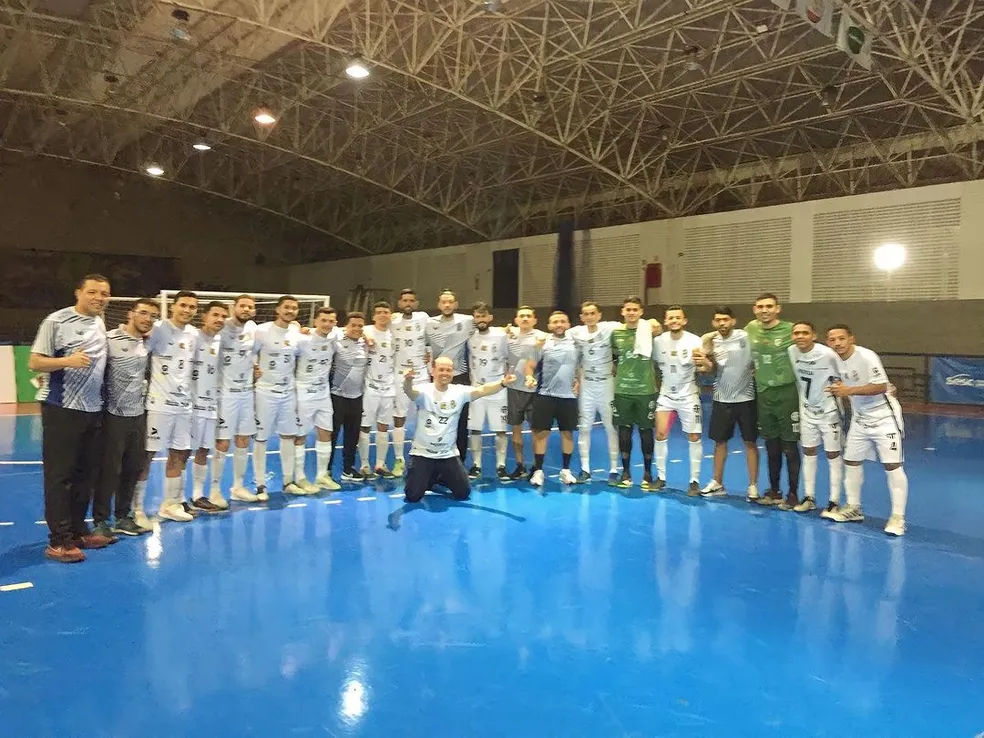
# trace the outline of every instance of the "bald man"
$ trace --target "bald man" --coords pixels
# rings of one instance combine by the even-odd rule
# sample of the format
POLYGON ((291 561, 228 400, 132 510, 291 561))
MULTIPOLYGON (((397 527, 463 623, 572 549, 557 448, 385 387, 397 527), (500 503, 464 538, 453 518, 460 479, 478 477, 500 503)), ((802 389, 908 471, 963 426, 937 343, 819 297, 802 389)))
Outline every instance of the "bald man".
POLYGON ((410 461, 405 484, 405 502, 415 503, 421 500, 428 489, 438 482, 448 487, 454 499, 465 500, 470 497, 470 483, 467 473, 456 448, 458 419, 468 402, 500 391, 504 385, 515 380, 515 376, 507 373, 502 379, 476 387, 452 384, 455 375, 454 360, 442 355, 434 363, 432 370, 433 383, 413 385, 415 375, 412 369, 405 372, 403 390, 418 409, 417 423, 410 451, 410 461))

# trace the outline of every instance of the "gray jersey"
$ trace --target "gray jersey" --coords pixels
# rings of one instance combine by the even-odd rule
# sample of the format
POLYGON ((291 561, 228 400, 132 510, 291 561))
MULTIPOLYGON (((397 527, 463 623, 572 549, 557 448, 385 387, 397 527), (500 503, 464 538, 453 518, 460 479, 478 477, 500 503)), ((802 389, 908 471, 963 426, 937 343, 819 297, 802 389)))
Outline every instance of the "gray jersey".
POLYGON ((577 346, 573 338, 566 335, 560 338, 550 335, 538 353, 539 364, 537 368, 538 394, 550 397, 575 399, 574 384, 577 374, 577 346))
POLYGON ((110 414, 121 417, 136 417, 144 415, 147 384, 148 351, 143 337, 134 337, 121 328, 107 332, 108 356, 105 379, 105 408, 110 414))
POLYGON ((331 394, 346 398, 354 399, 363 395, 368 359, 368 351, 364 339, 352 339, 344 335, 337 343, 333 369, 331 375, 331 394))
POLYGON ((716 373, 713 399, 718 402, 727 403, 735 403, 755 400, 755 392, 753 362, 750 343, 747 333, 741 329, 734 329, 726 339, 717 334, 713 337, 713 356, 716 366, 716 373))
POLYGON ((534 330, 524 335, 514 328, 512 334, 508 339, 509 359, 509 369, 517 378, 513 384, 509 385, 510 389, 531 393, 536 391, 525 386, 525 370, 528 362, 537 360, 538 354, 537 343, 541 338, 546 338, 547 334, 534 330))
POLYGON ((89 366, 80 369, 68 368, 50 372, 36 397, 37 401, 59 407, 87 412, 97 412, 103 409, 103 384, 107 360, 107 342, 105 326, 102 318, 86 316, 77 312, 73 306, 53 312, 43 320, 31 349, 32 353, 52 358, 62 358, 82 350, 90 360, 89 366))
POLYGON ((432 361, 444 356, 452 359, 454 363, 454 375, 458 376, 468 371, 467 350, 467 340, 475 328, 472 316, 461 314, 453 314, 450 319, 444 320, 443 316, 431 317, 427 324, 425 335, 431 350, 432 361))

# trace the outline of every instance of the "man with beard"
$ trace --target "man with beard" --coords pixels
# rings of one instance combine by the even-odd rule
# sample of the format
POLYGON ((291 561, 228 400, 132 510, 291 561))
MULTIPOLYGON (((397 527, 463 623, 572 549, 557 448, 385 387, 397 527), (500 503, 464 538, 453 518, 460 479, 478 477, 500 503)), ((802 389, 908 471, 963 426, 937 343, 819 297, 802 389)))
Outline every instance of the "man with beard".
MULTIPOLYGON (((390 321, 395 350, 395 364, 400 377, 408 369, 413 369, 416 383, 429 381, 430 377, 429 367, 430 355, 427 347, 425 333, 429 318, 428 313, 418 310, 419 304, 415 291, 411 289, 403 289, 400 294, 397 304, 397 312, 390 321)), ((392 437, 395 461, 392 471, 393 475, 399 477, 405 473, 405 427, 410 411, 416 407, 404 392, 397 390, 394 404, 394 415, 392 437)))
MULTIPOLYGON (((476 330, 468 340, 470 375, 473 387, 488 384, 501 380, 505 376, 508 358, 508 340, 504 329, 490 327, 493 320, 490 306, 484 302, 477 302, 473 308, 473 317, 476 330)), ((473 400, 469 412, 468 422, 472 459, 472 465, 469 470, 469 479, 479 479, 482 474, 482 432, 485 426, 495 434, 496 475, 499 481, 510 481, 506 468, 506 458, 508 443, 507 432, 507 392, 502 391, 473 400)))
MULTIPOLYGON (((445 356, 451 359, 454 365, 453 384, 469 385, 467 346, 468 338, 474 330, 474 322, 472 316, 456 313, 459 304, 456 294, 448 289, 440 294, 438 302, 439 315, 428 320, 425 335, 433 356, 445 356)), ((457 441, 456 443, 460 458, 464 461, 467 452, 468 426, 468 408, 464 407, 458 417, 457 441)))

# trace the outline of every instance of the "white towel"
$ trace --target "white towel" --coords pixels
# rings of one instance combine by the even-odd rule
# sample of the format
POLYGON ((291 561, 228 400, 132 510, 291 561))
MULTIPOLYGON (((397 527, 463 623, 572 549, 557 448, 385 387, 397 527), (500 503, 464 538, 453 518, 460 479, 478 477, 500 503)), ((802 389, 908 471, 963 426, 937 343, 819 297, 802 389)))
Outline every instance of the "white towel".
POLYGON ((636 330, 635 343, 633 351, 636 355, 640 355, 648 358, 652 358, 653 346, 652 326, 648 319, 641 319, 636 330))

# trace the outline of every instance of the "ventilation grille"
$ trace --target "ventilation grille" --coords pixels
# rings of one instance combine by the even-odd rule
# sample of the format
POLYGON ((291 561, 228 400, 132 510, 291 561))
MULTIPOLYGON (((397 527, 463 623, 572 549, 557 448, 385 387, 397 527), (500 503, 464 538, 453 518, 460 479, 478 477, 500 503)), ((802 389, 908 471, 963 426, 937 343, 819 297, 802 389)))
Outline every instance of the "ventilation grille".
POLYGON ((950 199, 938 201, 827 213, 814 215, 814 243, 812 273, 812 300, 819 301, 865 302, 897 299, 916 300, 957 299, 959 286, 957 232, 960 225, 960 200, 950 199), (891 274, 880 271, 874 266, 873 253, 878 246, 887 242, 903 244, 907 250, 906 264, 891 274))
POLYGON ((683 301, 688 304, 752 303, 759 294, 766 291, 776 294, 781 301, 788 299, 790 287, 790 256, 792 236, 792 218, 773 219, 716 225, 687 229, 684 234, 684 255, 681 261, 683 269, 683 301))
POLYGON ((576 282, 576 296, 579 301, 589 299, 597 301, 601 305, 620 305, 627 296, 637 294, 640 290, 642 277, 639 234, 602 238, 592 238, 590 232, 581 239, 577 249, 576 282))
POLYGON ((446 289, 461 290, 466 274, 466 260, 464 252, 452 253, 428 253, 422 250, 419 255, 416 267, 416 281, 414 288, 418 290, 418 296, 423 310, 431 310, 437 303, 440 292, 446 289))
POLYGON ((541 245, 526 246, 521 249, 522 291, 520 302, 531 307, 552 307, 554 300, 554 288, 556 249, 556 242, 546 242, 541 245))

